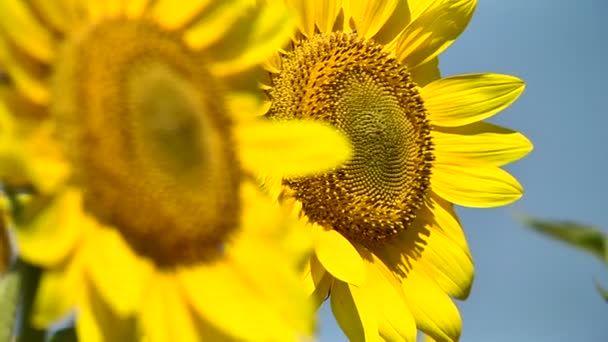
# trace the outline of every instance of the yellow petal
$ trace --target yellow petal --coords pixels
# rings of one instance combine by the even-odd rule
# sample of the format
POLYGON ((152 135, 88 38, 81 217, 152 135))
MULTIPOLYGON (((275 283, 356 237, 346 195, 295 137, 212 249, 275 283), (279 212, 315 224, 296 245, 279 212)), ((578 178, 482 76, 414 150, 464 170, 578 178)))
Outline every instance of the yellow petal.
POLYGON ((483 122, 478 122, 464 126, 449 128, 443 128, 438 127, 430 132, 435 146, 435 150, 436 162, 442 164, 465 164, 474 163, 492 166, 501 166, 521 158, 528 154, 533 147, 530 141, 523 134, 501 127, 483 122))
POLYGON ((433 279, 442 290, 458 299, 464 299, 468 296, 474 277, 474 269, 471 255, 458 220, 445 201, 432 201, 431 209, 426 208, 422 214, 426 218, 417 222, 424 221, 429 234, 425 239, 426 245, 414 267, 412 272, 423 272, 427 274, 429 279, 433 279), (457 234, 449 234, 457 230, 457 234))
POLYGON ((188 28, 184 33, 184 39, 193 49, 202 49, 224 38, 225 33, 234 28, 232 26, 240 21, 242 23, 245 12, 250 6, 250 1, 246 0, 237 0, 235 1, 218 1, 212 4, 209 9, 205 11, 205 14, 188 28))
POLYGON ((461 331, 462 322, 457 308, 448 295, 441 290, 434 282, 422 274, 413 271, 408 277, 403 280, 403 289, 408 305, 416 320, 418 329, 440 341, 457 341, 460 335, 461 331))
POLYGON ((209 0, 193 0, 176 2, 172 0, 159 0, 154 3, 154 5, 150 11, 150 14, 154 21, 158 22, 166 28, 171 30, 180 28, 187 24, 191 20, 193 19, 212 2, 209 0))
POLYGON ((209 48, 214 63, 211 68, 216 75, 228 75, 240 72, 263 62, 286 43, 291 35, 297 23, 296 15, 282 6, 275 5, 271 6, 257 7, 254 12, 248 14, 252 16, 240 20, 231 29, 220 41, 209 48))
POLYGON ((81 195, 79 191, 73 189, 64 191, 26 225, 15 230, 19 251, 23 258, 34 264, 46 267, 54 267, 62 262, 74 251, 84 234, 94 223, 81 210, 81 195), (49 237, 53 238, 53 243, 49 243, 49 237))
MULTIPOLYGON (((5 37, 0 34, 0 65, 10 76, 15 83, 16 88, 29 100, 36 104, 44 105, 48 103, 49 99, 49 92, 43 81, 30 74, 27 70, 20 65, 5 37)), ((0 8, 2 5, 2 1, 0 1, 0 8)))
POLYGON ((491 167, 468 165, 459 165, 441 164, 435 163, 433 170, 433 175, 431 178, 431 186, 434 192, 450 202, 463 206, 470 207, 485 208, 505 205, 513 202, 520 198, 523 194, 523 189, 517 180, 507 172, 499 168, 490 166, 491 167))
POLYGON ((365 275, 365 267, 361 256, 353 244, 338 232, 333 229, 327 229, 318 225, 313 225, 313 234, 315 241, 315 248, 316 256, 325 269, 334 277, 349 284, 359 285, 363 282, 365 275))
POLYGON ((119 317, 115 312, 113 312, 94 289, 90 287, 86 287, 83 297, 78 309, 78 318, 76 321, 76 329, 79 341, 96 342, 135 341, 140 340, 136 336, 136 328, 134 319, 124 318, 119 317))
POLYGON ((83 279, 82 269, 72 261, 66 268, 48 270, 42 274, 36 295, 32 317, 32 324, 40 329, 45 328, 65 317, 73 307, 76 301, 80 299, 80 295, 83 279))
POLYGON ((397 7, 399 0, 378 1, 358 0, 346 0, 344 4, 344 10, 347 23, 351 17, 354 20, 358 34, 366 39, 373 37, 384 25, 391 16, 397 7))
POLYGON ((148 284, 153 272, 153 266, 135 254, 123 239, 119 233, 113 229, 103 228, 97 228, 95 233, 89 236, 83 249, 87 251, 87 270, 100 296, 111 306, 112 310, 121 315, 133 314, 138 308, 141 303, 143 290, 148 284))
POLYGON ((43 62, 49 62, 54 56, 55 41, 51 33, 37 20, 35 15, 28 8, 26 2, 19 0, 2 0, 0 3, 0 13, 2 13, 2 20, 0 20, 0 27, 12 41, 29 54, 43 62))
POLYGON ((374 255, 369 254, 369 258, 364 258, 366 269, 366 281, 361 290, 367 291, 374 297, 373 302, 376 306, 379 328, 379 332, 385 339, 393 341, 416 341, 416 322, 410 311, 399 283, 392 272, 386 266, 383 262, 374 255))
POLYGON ((424 0, 407 0, 407 1, 409 8, 411 18, 414 20, 419 17, 421 13, 423 13, 426 8, 430 6, 433 2, 434 1, 424 0))
POLYGON ((431 82, 437 80, 441 78, 439 67, 438 57, 435 57, 427 62, 416 67, 410 70, 412 78, 417 85, 421 87, 425 86, 431 82))
POLYGON ((408 1, 401 0, 398 1, 392 14, 386 21, 378 32, 378 33, 374 35, 372 39, 378 43, 384 45, 386 45, 394 41, 404 29, 408 26, 411 21, 410 11, 408 7, 408 1))
POLYGON ((147 8, 148 5, 149 7, 150 0, 127 0, 129 1, 124 1, 124 9, 125 15, 129 18, 137 18, 141 17, 144 12, 147 8))
POLYGON ((523 91, 525 86, 523 81, 513 76, 496 74, 471 74, 449 77, 435 81, 425 86, 421 92, 425 106, 428 111, 430 120, 434 125, 451 127, 465 125, 485 119, 503 110, 516 100, 523 91))
POLYGON ((327 171, 345 161, 350 157, 351 149, 347 138, 333 127, 320 123, 308 121, 283 121, 279 122, 273 121, 259 120, 244 123, 236 128, 239 142, 241 162, 246 169, 251 170, 263 175, 294 177, 327 171))
POLYGON ((405 279, 413 272, 419 272, 427 274, 437 283, 442 290, 458 298, 464 298, 468 295, 473 279, 474 271, 472 260, 464 234, 456 216, 450 204, 432 192, 427 206, 423 207, 417 215, 416 220, 406 230, 399 233, 396 238, 375 252, 398 279, 405 279))
POLYGON ((342 0, 325 0, 323 1, 309 1, 315 4, 315 17, 316 25, 320 32, 327 33, 332 32, 333 27, 337 17, 342 7, 342 0))
POLYGON ((350 341, 375 341, 379 340, 379 336, 377 319, 374 310, 374 297, 366 291, 353 285, 336 280, 332 286, 330 298, 332 311, 338 323, 350 341))
POLYGON ((27 137, 24 137, 23 150, 16 157, 22 159, 24 171, 26 175, 36 188, 37 191, 43 194, 50 194, 56 192, 57 190, 69 176, 70 169, 70 165, 63 157, 61 147, 55 136, 56 132, 50 121, 43 123, 39 123, 34 127, 28 127, 27 137))
POLYGON ((413 68, 430 60, 438 55, 451 45, 466 27, 473 14, 476 3, 476 0, 438 0, 432 2, 430 6, 426 7, 417 18, 413 20, 395 40, 387 46, 387 51, 394 51, 397 59, 406 65, 413 68))
POLYGON ((47 22, 52 25, 54 29, 58 30, 64 33, 68 31, 70 27, 71 21, 69 14, 65 5, 65 1, 59 0, 31 0, 32 5, 43 18, 47 22))
POLYGON ((330 291, 335 281, 340 281, 336 279, 327 272, 325 272, 321 280, 312 294, 310 298, 313 302, 313 308, 318 309, 325 300, 329 297, 330 291))
POLYGON ((302 283, 304 287, 306 294, 310 295, 318 288, 319 284, 325 275, 326 271, 318 260, 316 256, 312 255, 306 263, 302 275, 302 283))
POLYGON ((240 275, 243 283, 247 285, 266 306, 271 313, 278 316, 282 321, 282 325, 303 335, 311 335, 313 331, 312 320, 313 312, 311 304, 303 291, 296 272, 296 267, 301 265, 301 261, 304 254, 290 256, 288 251, 283 250, 277 241, 254 240, 251 236, 235 237, 235 242, 226 246, 226 252, 223 257, 230 260, 230 264, 234 271, 240 275))
POLYGON ((289 8, 295 10, 299 17, 297 24, 299 29, 305 36, 309 36, 313 35, 315 30, 316 12, 315 8, 317 5, 317 1, 303 0, 287 0, 283 1, 288 5, 289 8))
MULTIPOLYGON (((175 278, 174 273, 161 273, 157 274, 149 284, 145 296, 146 300, 141 304, 140 309, 141 321, 144 334, 149 342, 184 341, 198 341, 200 337, 193 315, 189 307, 188 302, 175 278)), ((206 291, 202 287, 200 291, 206 291)))
POLYGON ((240 230, 226 246, 226 251, 230 253, 234 249, 236 254, 241 247, 248 248, 256 244, 274 244, 271 250, 278 253, 282 253, 284 258, 300 265, 312 252, 313 248, 309 228, 296 215, 292 215, 286 207, 277 205, 269 196, 261 191, 258 184, 250 181, 241 183, 241 203, 244 203, 242 213, 240 230))
POLYGON ((234 117, 236 122, 243 120, 249 120, 256 117, 262 116, 267 110, 263 105, 261 99, 257 96, 253 94, 244 92, 234 92, 234 91, 227 94, 226 102, 228 105, 230 114, 234 117))
POLYGON ((256 289, 251 287, 247 281, 232 265, 225 262, 218 262, 211 267, 198 267, 193 269, 181 271, 179 275, 182 284, 195 311, 212 324, 239 340, 288 340, 293 339, 293 332, 284 325, 281 318, 267 306, 266 298, 260 298, 256 289), (252 316, 252 310, 256 311, 252 316))
POLYGON ((6 106, 5 102, 0 101, 0 149, 12 142, 14 138, 13 136, 15 132, 15 123, 12 116, 6 106))
POLYGON ((104 5, 104 9, 103 13, 105 17, 115 17, 123 14, 123 4, 124 0, 107 0, 103 2, 105 6, 104 5))

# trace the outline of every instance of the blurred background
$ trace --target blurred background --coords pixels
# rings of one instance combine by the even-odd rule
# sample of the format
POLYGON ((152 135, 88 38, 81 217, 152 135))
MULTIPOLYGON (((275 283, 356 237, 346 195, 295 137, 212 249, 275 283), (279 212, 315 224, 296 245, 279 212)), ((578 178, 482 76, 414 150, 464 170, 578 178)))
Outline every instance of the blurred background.
MULTIPOLYGON (((522 227, 513 218, 515 213, 526 213, 543 218, 566 219, 595 225, 608 233, 608 180, 608 94, 608 31, 606 19, 608 15, 608 0, 478 0, 477 10, 466 31, 439 59, 443 76, 467 73, 492 72, 516 75, 527 82, 526 91, 514 105, 489 121, 523 132, 532 140, 536 148, 527 158, 506 167, 524 185, 526 193, 522 200, 508 207, 493 209, 457 209, 466 232, 476 267, 476 278, 468 301, 458 303, 464 323, 461 341, 575 341, 608 342, 608 305, 595 290, 594 280, 608 288, 608 270, 593 257, 522 227)), ((319 312, 319 341, 347 341, 332 317, 330 308, 327 302, 319 312)))

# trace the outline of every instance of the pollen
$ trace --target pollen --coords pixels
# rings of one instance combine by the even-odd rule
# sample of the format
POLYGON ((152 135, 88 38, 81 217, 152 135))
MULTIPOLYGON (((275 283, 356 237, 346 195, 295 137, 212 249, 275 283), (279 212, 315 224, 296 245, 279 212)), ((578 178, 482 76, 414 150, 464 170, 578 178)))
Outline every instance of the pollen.
POLYGON ((240 169, 233 150, 232 123, 224 107, 222 88, 205 66, 204 58, 191 51, 178 37, 147 21, 113 19, 94 24, 65 46, 53 76, 51 113, 57 117, 58 133, 65 151, 73 166, 73 180, 84 192, 85 209, 101 223, 118 230, 135 251, 161 266, 175 266, 211 260, 221 252, 223 245, 239 223, 239 199, 240 169))
POLYGON ((336 230, 352 241, 371 247, 387 241, 409 226, 422 206, 429 190, 431 169, 434 158, 429 123, 422 99, 406 67, 402 66, 382 50, 382 46, 359 38, 355 33, 319 34, 296 44, 292 51, 283 56, 281 73, 271 75, 273 87, 268 93, 273 102, 266 116, 273 119, 308 119, 328 122, 348 136, 354 149, 354 156, 346 163, 325 174, 304 177, 284 179, 285 193, 302 203, 302 212, 311 221, 336 230))

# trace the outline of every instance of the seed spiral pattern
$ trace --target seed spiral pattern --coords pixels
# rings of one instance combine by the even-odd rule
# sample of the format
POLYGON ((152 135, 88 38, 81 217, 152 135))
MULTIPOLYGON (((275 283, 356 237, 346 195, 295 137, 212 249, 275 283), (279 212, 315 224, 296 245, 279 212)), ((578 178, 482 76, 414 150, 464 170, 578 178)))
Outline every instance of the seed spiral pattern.
POLYGON ((429 123, 422 99, 407 69, 382 51, 382 46, 359 38, 355 33, 318 34, 295 45, 292 51, 283 56, 281 73, 271 75, 273 87, 267 92, 273 103, 266 116, 273 119, 310 119, 328 122, 349 137, 354 150, 354 157, 343 165, 325 174, 283 180, 286 190, 284 195, 292 196, 302 203, 302 211, 310 221, 335 229, 351 240, 370 247, 383 243, 408 227, 423 204, 429 188, 432 163, 434 159, 429 123))
POLYGON ((224 107, 221 87, 206 68, 204 60, 181 42, 181 37, 165 31, 151 22, 114 19, 95 24, 65 47, 53 81, 51 112, 57 117, 58 129, 66 154, 74 166, 74 181, 83 189, 85 209, 102 223, 116 228, 137 253, 148 257, 161 267, 190 264, 208 260, 219 256, 222 244, 239 224, 239 187, 241 176, 232 141, 232 123, 224 107))

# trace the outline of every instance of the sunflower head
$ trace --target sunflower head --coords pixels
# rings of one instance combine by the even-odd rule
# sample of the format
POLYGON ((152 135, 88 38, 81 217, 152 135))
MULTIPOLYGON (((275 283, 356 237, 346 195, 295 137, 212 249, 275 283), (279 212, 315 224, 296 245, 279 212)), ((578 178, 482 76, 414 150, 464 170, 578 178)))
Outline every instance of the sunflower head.
POLYGON ((283 182, 301 204, 303 211, 312 222, 332 227, 348 238, 369 247, 386 240, 407 228, 422 205, 429 187, 431 165, 433 160, 430 126, 422 99, 406 67, 401 65, 377 44, 360 38, 354 33, 333 32, 328 34, 318 34, 296 44, 293 50, 282 57, 282 73, 274 82, 274 86, 269 93, 273 101, 267 116, 274 119, 303 118, 328 122, 346 134, 354 147, 354 154, 351 160, 329 173, 301 178, 287 178, 283 182))
POLYGON ((82 188, 85 208, 105 224, 117 227, 137 252, 147 255, 159 265, 168 266, 191 264, 216 256, 222 243, 239 224, 239 184, 242 178, 234 148, 233 123, 222 100, 223 91, 217 78, 212 75, 202 56, 185 45, 175 33, 167 32, 153 22, 112 19, 91 26, 66 44, 54 74, 50 112, 56 119, 63 148, 72 165, 74 181, 82 188), (166 233, 166 238, 158 239, 166 233))

